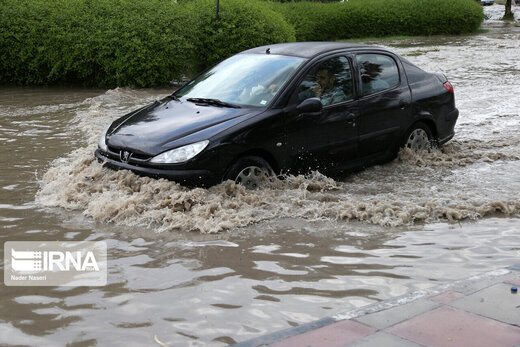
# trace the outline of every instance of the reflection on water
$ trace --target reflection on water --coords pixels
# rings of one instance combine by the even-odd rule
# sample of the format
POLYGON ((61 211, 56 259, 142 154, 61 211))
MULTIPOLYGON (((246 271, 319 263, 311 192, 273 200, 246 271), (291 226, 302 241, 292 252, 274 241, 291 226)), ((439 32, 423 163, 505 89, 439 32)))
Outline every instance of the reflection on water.
POLYGON ((86 239, 106 239, 109 247, 109 284, 101 288, 30 288, 2 287, 3 308, 0 341, 44 345, 57 341, 97 341, 100 346, 124 342, 138 345, 151 344, 154 335, 167 344, 180 346, 192 341, 204 343, 227 344, 346 311, 387 298, 430 287, 442 282, 461 278, 483 271, 511 264, 517 261, 519 249, 514 246, 520 244, 519 219, 487 219, 478 223, 444 224, 410 228, 383 228, 356 222, 306 222, 299 219, 278 220, 219 234, 171 233, 154 234, 146 229, 133 229, 97 224, 89 220, 61 214, 40 233, 20 234, 16 239, 86 239))
POLYGON ((109 285, 100 288, 2 287, 0 303, 0 344, 51 346, 73 342, 82 345, 150 345, 161 341, 170 346, 199 345, 224 345, 335 314, 398 295, 518 262, 520 251, 520 199, 520 141, 518 137, 520 100, 514 92, 520 90, 519 29, 493 29, 485 35, 422 39, 389 46, 394 52, 415 54, 408 58, 425 69, 445 72, 455 86, 457 104, 461 112, 456 138, 438 151, 417 155, 403 151, 395 162, 361 171, 337 182, 316 173, 309 177, 290 177, 261 191, 249 192, 229 182, 210 189, 189 190, 171 182, 138 177, 130 173, 105 170, 92 158, 98 135, 110 121, 171 91, 167 90, 117 90, 0 89, 0 140, 4 151, 0 181, 0 222, 3 241, 45 240, 106 240, 109 247, 109 285))

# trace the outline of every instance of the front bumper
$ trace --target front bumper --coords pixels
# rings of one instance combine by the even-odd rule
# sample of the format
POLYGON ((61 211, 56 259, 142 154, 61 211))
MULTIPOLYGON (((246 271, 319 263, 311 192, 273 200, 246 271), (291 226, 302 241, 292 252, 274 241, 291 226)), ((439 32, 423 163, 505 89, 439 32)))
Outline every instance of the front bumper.
POLYGON ((155 178, 165 178, 186 186, 208 187, 220 183, 220 181, 211 170, 176 170, 138 166, 111 159, 98 149, 97 149, 94 154, 98 161, 103 164, 103 166, 116 170, 127 169, 139 175, 155 178))

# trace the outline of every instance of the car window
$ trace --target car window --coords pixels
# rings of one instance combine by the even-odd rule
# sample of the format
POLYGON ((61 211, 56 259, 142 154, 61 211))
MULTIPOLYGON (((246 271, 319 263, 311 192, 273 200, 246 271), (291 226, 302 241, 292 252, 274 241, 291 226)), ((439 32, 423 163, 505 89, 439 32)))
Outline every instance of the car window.
POLYGON ((298 100, 302 101, 308 98, 317 97, 321 99, 323 105, 326 106, 339 103, 353 98, 353 93, 352 72, 349 61, 346 57, 336 57, 317 64, 305 77, 298 87, 298 100))
POLYGON ((266 106, 302 63, 305 59, 297 57, 269 54, 238 54, 225 60, 197 77, 174 94, 178 97, 193 98, 210 98, 238 105, 255 106, 266 106))
POLYGON ((356 58, 359 69, 362 85, 362 96, 373 94, 393 87, 399 84, 399 72, 395 61, 390 56, 379 54, 358 54, 356 58))

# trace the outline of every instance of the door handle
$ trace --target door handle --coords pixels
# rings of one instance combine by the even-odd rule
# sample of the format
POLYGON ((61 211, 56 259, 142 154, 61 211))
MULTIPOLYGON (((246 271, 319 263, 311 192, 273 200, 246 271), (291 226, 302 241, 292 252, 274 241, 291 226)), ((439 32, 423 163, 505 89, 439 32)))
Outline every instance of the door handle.
POLYGON ((399 107, 402 109, 404 109, 408 107, 409 105, 409 103, 403 100, 402 99, 399 103, 399 107))
POLYGON ((349 113, 348 115, 347 113, 346 119, 345 117, 347 123, 349 124, 353 124, 352 125, 354 128, 355 126, 356 115, 353 113, 349 113))

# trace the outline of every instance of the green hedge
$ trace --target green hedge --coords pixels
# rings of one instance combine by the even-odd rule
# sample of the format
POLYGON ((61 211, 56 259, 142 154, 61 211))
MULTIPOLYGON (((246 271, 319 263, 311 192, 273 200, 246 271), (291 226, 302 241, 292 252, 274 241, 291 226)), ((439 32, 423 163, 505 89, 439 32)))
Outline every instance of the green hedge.
POLYGON ((163 0, 0 0, 0 84, 32 84, 75 83, 101 87, 130 86, 144 87, 167 84, 183 74, 196 72, 230 55, 245 49, 265 44, 295 40, 294 30, 281 15, 274 12, 262 2, 254 0, 221 0, 218 27, 215 18, 216 1, 212 0, 193 0, 186 3, 163 0))
POLYGON ((0 0, 0 83, 30 84, 79 83, 87 85, 108 87, 133 85, 141 87, 166 84, 174 78, 180 76, 186 69, 187 58, 191 49, 190 38, 179 33, 193 31, 194 22, 181 6, 173 6, 170 1, 152 0, 141 1, 129 0, 0 0))
POLYGON ((337 32, 337 26, 343 19, 338 5, 343 4, 326 4, 315 2, 292 2, 288 3, 268 2, 269 6, 277 12, 282 14, 289 23, 293 25, 296 31, 296 41, 324 41, 333 40, 339 36, 337 32))
POLYGON ((171 0, 0 0, 0 84, 36 85, 62 83, 74 83, 99 87, 131 86, 146 87, 166 84, 184 74, 196 72, 236 52, 259 45, 297 40, 304 41, 333 40, 373 36, 453 34, 469 33, 478 29, 483 17, 482 7, 473 0, 351 0, 340 3, 297 2, 279 3, 254 0, 220 0, 220 21, 215 20, 215 0, 195 0, 175 2, 171 0))
POLYGON ((295 27, 297 41, 320 41, 367 37, 375 37, 395 35, 420 35, 459 34, 475 32, 479 27, 483 18, 482 6, 473 0, 350 0, 342 3, 326 4, 310 2, 298 2, 288 3, 268 2, 269 6, 274 10, 284 15, 288 22, 295 27))
POLYGON ((294 28, 286 22, 282 15, 275 12, 268 7, 265 2, 254 0, 220 0, 219 21, 216 20, 216 0, 193 0, 186 3, 186 8, 196 19, 197 29, 194 34, 195 54, 194 59, 197 70, 210 66, 228 56, 249 48, 275 43, 295 41, 294 28))

